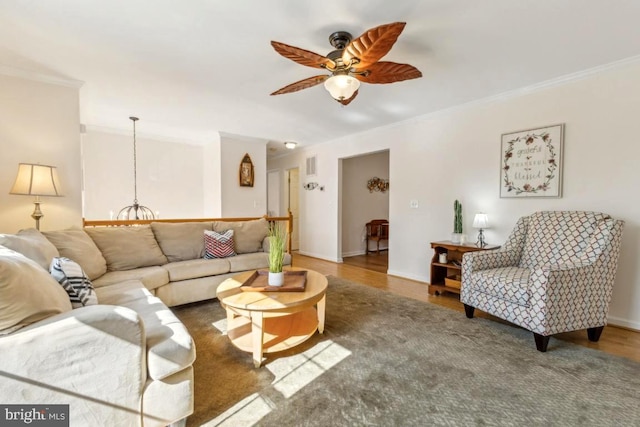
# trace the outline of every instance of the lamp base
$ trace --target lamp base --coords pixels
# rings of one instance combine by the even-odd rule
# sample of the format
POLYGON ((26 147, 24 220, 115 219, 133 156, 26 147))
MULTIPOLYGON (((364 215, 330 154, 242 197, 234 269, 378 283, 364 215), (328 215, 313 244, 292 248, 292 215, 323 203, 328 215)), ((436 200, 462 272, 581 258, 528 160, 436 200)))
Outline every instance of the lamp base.
POLYGON ((476 243, 476 246, 483 248, 484 247, 487 245, 484 237, 483 230, 484 229, 481 229, 479 230, 478 239, 476 243))
POLYGON ((39 224, 40 220, 44 215, 40 208, 40 203, 41 203, 38 196, 36 196, 36 200, 34 202, 35 206, 34 211, 31 216, 35 221, 36 223, 36 229, 39 230, 39 224))

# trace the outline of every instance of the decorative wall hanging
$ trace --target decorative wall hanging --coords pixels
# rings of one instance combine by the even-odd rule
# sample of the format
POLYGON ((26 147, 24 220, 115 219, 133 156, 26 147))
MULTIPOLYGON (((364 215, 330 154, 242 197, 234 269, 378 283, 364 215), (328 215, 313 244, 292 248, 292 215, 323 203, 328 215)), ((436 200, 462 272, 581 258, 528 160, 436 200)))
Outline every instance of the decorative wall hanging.
POLYGON ((239 172, 239 180, 240 186, 245 187, 253 187, 254 183, 254 169, 253 164, 250 157, 248 153, 246 153, 243 158, 240 165, 239 172))
POLYGON ((545 127, 503 134, 501 140, 501 165, 500 198, 561 197, 563 144, 564 123, 545 127))
POLYGON ((388 191, 389 187, 389 181, 387 180, 376 177, 372 177, 374 178, 369 179, 367 183, 367 187, 371 193, 375 191, 384 193, 384 192, 388 191))

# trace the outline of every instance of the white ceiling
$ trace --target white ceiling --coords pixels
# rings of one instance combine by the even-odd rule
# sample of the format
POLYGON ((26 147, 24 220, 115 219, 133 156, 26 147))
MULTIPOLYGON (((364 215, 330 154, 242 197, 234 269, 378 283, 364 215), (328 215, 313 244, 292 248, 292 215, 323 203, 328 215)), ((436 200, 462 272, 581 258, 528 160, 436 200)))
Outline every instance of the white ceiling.
POLYGON ((81 121, 88 126, 130 130, 129 115, 137 115, 139 134, 160 135, 199 144, 214 138, 217 132, 260 138, 279 148, 285 140, 293 140, 303 147, 502 93, 627 58, 640 55, 640 0, 561 0, 331 0, 317 1, 295 0, 191 0, 179 2, 174 0, 0 0, 0 65, 84 82, 81 91, 81 121), (424 78, 385 85, 362 85, 357 99, 345 107, 334 101, 321 85, 291 94, 269 97, 271 92, 295 81, 323 72, 296 64, 278 55, 269 44, 272 39, 326 55, 332 48, 327 41, 330 33, 343 29, 357 36, 370 27, 396 21, 408 22, 406 28, 385 60, 412 64, 422 71, 424 78))

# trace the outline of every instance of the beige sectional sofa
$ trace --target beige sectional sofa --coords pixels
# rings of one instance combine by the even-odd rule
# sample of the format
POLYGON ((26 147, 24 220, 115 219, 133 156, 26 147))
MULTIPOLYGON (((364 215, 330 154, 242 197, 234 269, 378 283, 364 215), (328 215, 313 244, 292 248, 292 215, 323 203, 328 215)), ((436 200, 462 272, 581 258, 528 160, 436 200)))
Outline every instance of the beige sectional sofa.
MULTIPOLYGON (((41 233, 34 229, 24 230, 14 235, 0 235, 0 401, 4 404, 70 404, 71 425, 132 425, 159 426, 183 422, 193 410, 193 363, 195 359, 195 347, 188 331, 168 307, 214 298, 219 284, 227 278, 247 270, 266 268, 268 264, 268 221, 263 218, 243 221, 159 222, 133 227, 87 227, 41 233), (78 263, 92 282, 99 304, 72 309, 66 292, 47 272, 53 257, 66 257, 78 263), (224 231, 234 229, 235 256, 217 259, 204 259, 204 230, 224 231)), ((288 253, 284 263, 291 264, 288 253)))

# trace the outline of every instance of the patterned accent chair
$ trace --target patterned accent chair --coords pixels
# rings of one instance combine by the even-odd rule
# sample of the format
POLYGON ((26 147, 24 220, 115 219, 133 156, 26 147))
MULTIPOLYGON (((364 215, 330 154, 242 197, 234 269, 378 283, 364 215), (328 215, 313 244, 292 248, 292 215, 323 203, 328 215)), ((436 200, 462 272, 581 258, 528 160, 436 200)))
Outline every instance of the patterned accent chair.
POLYGON ((608 310, 616 271, 624 222, 602 213, 571 211, 544 211, 520 218, 504 246, 497 250, 473 252, 464 255, 462 265, 462 279, 460 299, 464 304, 467 318, 472 318, 476 308, 513 323, 533 332, 537 349, 545 353, 551 335, 576 330, 587 329, 589 341, 598 341, 607 319, 608 310))

